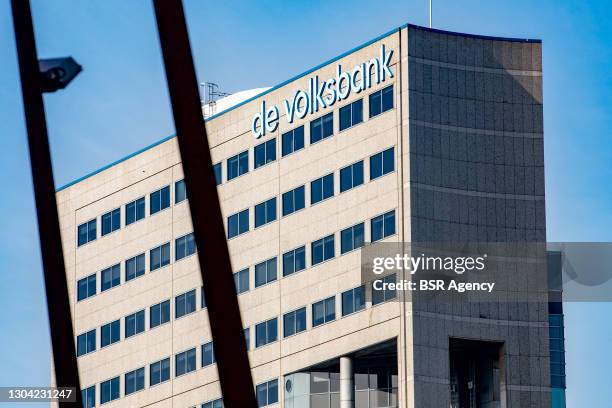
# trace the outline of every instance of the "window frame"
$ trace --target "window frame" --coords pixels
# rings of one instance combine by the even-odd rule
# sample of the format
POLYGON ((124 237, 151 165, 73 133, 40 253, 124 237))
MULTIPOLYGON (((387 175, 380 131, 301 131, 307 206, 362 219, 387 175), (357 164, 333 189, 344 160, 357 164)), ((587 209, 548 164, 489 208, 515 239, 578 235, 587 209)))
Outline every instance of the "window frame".
POLYGON ((121 383, 120 376, 116 376, 100 382, 100 405, 101 405, 117 400, 121 398, 121 383), (109 383, 110 398, 104 401, 103 400, 103 388, 105 383, 109 383), (113 392, 113 387, 116 385, 117 389, 117 396, 114 398, 112 398, 113 392), (116 384, 114 382, 116 379, 116 384))
POLYGON ((127 396, 143 390, 145 389, 145 367, 141 367, 124 374, 124 396, 127 396), (128 376, 130 376, 134 374, 134 378, 129 380, 134 382, 134 389, 128 392, 128 376), (139 379, 143 380, 142 381, 142 387, 139 383, 139 379))
POLYGON ((368 95, 368 118, 373 118, 382 114, 386 112, 391 111, 395 108, 395 98, 394 85, 393 83, 373 92, 368 95), (383 103, 383 92, 387 92, 391 88, 390 95, 391 93, 391 106, 385 109, 383 103), (374 106, 372 99, 376 96, 380 96, 380 111, 376 113, 373 113, 372 106, 374 106))
POLYGON ((226 159, 227 177, 228 182, 246 174, 249 172, 249 149, 241 152, 237 154, 226 159), (246 155, 246 171, 241 173, 241 161, 245 159, 246 155), (237 174, 232 176, 231 173, 232 167, 230 166, 234 163, 233 160, 235 160, 237 174))
POLYGON ((277 220, 278 211, 277 210, 277 197, 275 196, 254 206, 254 230, 265 225, 273 222, 277 220), (264 215, 264 221, 258 224, 258 211, 263 207, 264 215))
POLYGON ((94 273, 77 280, 77 302, 83 301, 89 298, 97 295, 97 273, 94 273), (84 297, 80 298, 80 282, 86 281, 86 293, 84 297), (93 292, 94 293, 90 294, 90 288, 91 284, 90 281, 93 276, 93 292))
POLYGON ((380 214, 370 219, 370 241, 371 243, 380 241, 385 239, 396 234, 397 232, 397 218, 395 213, 397 209, 393 209, 382 214, 380 214), (382 222, 382 236, 374 238, 374 234, 377 229, 374 224, 380 221, 382 222), (388 233, 387 232, 387 228, 388 226, 387 221, 387 217, 391 218, 391 214, 393 219, 393 231, 388 233))
POLYGON ((121 229, 121 206, 101 215, 101 236, 105 236, 110 234, 121 229), (107 230, 105 228, 105 223, 110 222, 109 228, 111 229, 107 230), (107 220, 110 216, 110 221, 107 220))
POLYGON ((335 258, 335 233, 328 235, 312 242, 311 245, 311 266, 315 266, 335 258), (322 259, 316 262, 315 255, 315 245, 317 245, 320 243, 322 248, 323 254, 322 259), (331 256, 327 257, 325 248, 330 238, 332 242, 332 252, 331 256))
POLYGON ((170 241, 162 244, 149 250, 149 271, 152 272, 156 271, 170 265, 171 261, 171 254, 170 241), (153 252, 159 250, 159 258, 160 260, 159 265, 153 262, 153 252), (163 262, 164 258, 163 256, 166 249, 168 255, 166 264, 163 262))
POLYGON ((250 230, 250 208, 245 208, 247 209, 242 210, 227 217, 227 240, 232 239, 241 235, 248 233, 250 230), (236 219, 237 225, 236 233, 232 235, 232 230, 230 222, 236 219), (242 230, 241 227, 241 221, 245 220, 242 218, 246 212, 246 229, 242 230))
POLYGON ((309 137, 310 145, 313 145, 334 136, 334 111, 328 113, 311 120, 309 123, 309 127, 310 133, 309 137), (325 130, 324 121, 331 116, 331 133, 325 136, 325 130), (313 129, 314 125, 318 122, 319 123, 320 131, 320 139, 314 140, 313 135, 314 134, 313 129))
POLYGON ((310 205, 313 206, 319 203, 329 199, 335 196, 335 188, 334 171, 310 182, 310 205), (314 200, 315 188, 315 183, 320 183, 320 188, 321 198, 316 201, 314 200), (327 195, 325 194, 326 188, 330 186, 326 184, 331 177, 331 194, 327 195))
POLYGON ((246 292, 250 291, 250 268, 248 267, 233 273, 234 279, 234 281, 236 289, 236 294, 239 295, 246 292), (243 281, 243 278, 246 273, 246 289, 244 290, 240 290, 242 286, 240 285, 243 281))
POLYGON ((171 321, 172 311, 170 299, 165 300, 157 303, 153 305, 149 306, 149 330, 163 325, 171 321), (153 308, 159 307, 159 323, 153 325, 154 320, 153 317, 153 308), (166 321, 163 321, 164 313, 163 307, 166 303, 168 306, 168 317, 166 321))
POLYGON ((281 158, 286 157, 305 148, 305 129, 304 125, 302 125, 281 134, 281 158), (301 128, 301 147, 295 150, 295 145, 296 135, 295 131, 301 128), (285 136, 291 134, 291 151, 285 154, 285 140, 286 142, 285 136))
POLYGON ((121 285, 121 263, 117 263, 100 271, 100 293, 102 293, 116 287, 121 285), (110 286, 106 287, 104 286, 105 282, 104 277, 105 279, 105 273, 111 273, 110 286))
POLYGON ((352 102, 340 107, 338 111, 339 113, 339 117, 338 121, 339 127, 339 132, 342 132, 364 122, 363 107, 364 103, 363 102, 363 97, 352 102), (350 123, 347 127, 342 127, 342 114, 348 110, 349 111, 350 117, 350 123), (356 105, 359 105, 361 110, 361 117, 355 121, 355 113, 354 113, 356 105))
POLYGON ((175 205, 183 202, 187 200, 188 198, 186 187, 185 179, 181 179, 174 182, 174 203, 175 205), (179 190, 181 193, 181 197, 179 197, 179 190), (179 186, 181 186, 180 190, 179 186))
POLYGON ((365 184, 365 164, 363 158, 349 165, 344 167, 339 170, 339 195, 345 192, 356 188, 365 184), (350 187, 346 188, 343 187, 343 171, 350 171, 350 187), (361 172, 361 181, 359 184, 355 184, 355 168, 360 164, 361 172))
POLYGON ((160 188, 150 193, 149 194, 149 215, 151 216, 155 214, 159 213, 171 207, 171 199, 170 184, 160 188), (153 203, 154 201, 154 195, 159 194, 158 201, 159 209, 154 209, 153 203), (167 194, 167 204, 165 207, 164 204, 166 204, 164 194, 167 194))
POLYGON ((76 353, 77 357, 79 357, 96 351, 97 347, 97 328, 84 332, 76 336, 76 353), (79 341, 80 337, 84 339, 85 347, 85 351, 80 353, 79 350, 79 341), (89 350, 90 341, 93 337, 93 348, 89 350))
POLYGON ((305 189, 305 185, 302 185, 281 194, 281 207, 282 205, 281 211, 282 217, 288 216, 292 214, 301 210, 305 209, 306 205, 305 195, 306 193, 305 189), (285 197, 290 197, 292 206, 291 210, 287 212, 285 210, 285 197), (301 199, 302 206, 299 208, 297 208, 296 203, 299 201, 296 199, 301 197, 297 195, 298 191, 301 191, 301 195, 302 201, 301 199))
POLYGON ((278 341, 278 317, 273 317, 273 318, 262 321, 254 325, 255 327, 255 349, 274 343, 278 341), (259 339, 258 327, 261 327, 261 325, 265 325, 265 341, 259 345, 258 339, 259 339), (271 336, 270 323, 274 322, 276 329, 274 335, 274 337, 271 341, 271 336))
POLYGON ((197 312, 197 298, 196 289, 190 290, 175 296, 175 321, 183 317, 191 314, 197 312), (184 302, 183 309, 183 313, 179 315, 180 310, 179 307, 179 302, 184 302), (188 306, 192 305, 191 304, 191 298, 193 298, 193 310, 188 310, 188 306))
POLYGON ((354 288, 345 291, 341 293, 341 316, 344 317, 356 313, 360 311, 365 310, 366 306, 365 299, 365 285, 361 285, 354 288), (345 311, 345 295, 350 294, 351 298, 351 311, 345 311), (361 305, 362 306, 358 308, 357 300, 357 296, 355 294, 357 290, 360 290, 361 305))
POLYGON ((124 319, 124 340, 137 335, 144 332, 146 329, 146 324, 145 309, 141 309, 141 310, 125 316, 124 319), (134 319, 133 324, 134 331, 128 335, 128 327, 132 325, 132 321, 128 326, 128 319, 132 318, 134 319), (139 322, 138 320, 141 315, 142 319, 142 327, 139 331, 139 322))
POLYGON ((285 252, 282 255, 282 276, 287 277, 295 274, 307 269, 306 254, 306 249, 305 244, 301 246, 285 252), (300 251, 301 254, 303 254, 303 267, 300 269, 296 269, 297 261, 297 251, 300 251), (292 261, 292 271, 288 273, 286 271, 286 264, 285 260, 287 255, 291 255, 292 261))
POLYGON ((287 338, 301 333, 308 329, 307 316, 307 310, 305 306, 295 309, 283 314, 283 320, 282 318, 283 328, 283 338, 287 338), (293 315, 293 332, 287 335, 286 328, 286 318, 291 315, 293 315), (302 329, 298 331, 298 313, 302 313, 303 311, 304 324, 302 329))
POLYGON ((278 280, 278 258, 279 257, 275 256, 258 263, 254 267, 254 276, 255 280, 254 287, 257 288, 267 285, 278 280), (264 283, 258 284, 258 267, 262 267, 260 266, 265 265, 265 276, 266 278, 264 283), (270 265, 274 262, 274 277, 270 280, 270 265))
POLYGON ((146 202, 145 195, 141 197, 129 202, 124 205, 124 223, 126 227, 135 223, 145 218, 146 216, 146 202), (128 217, 131 212, 133 212, 134 218, 130 221, 128 217), (139 217, 139 210, 141 204, 142 210, 142 216, 139 217))
POLYGON ((108 323, 107 323, 100 326, 100 349, 108 347, 121 341, 121 319, 117 319, 108 323), (110 338, 108 343, 104 344, 104 336, 105 328, 108 328, 110 338), (117 336, 116 340, 113 340, 113 336, 116 332, 117 336))
POLYGON ((331 296, 318 301, 313 303, 312 304, 311 312, 312 320, 311 322, 312 328, 318 327, 334 321, 337 319, 336 304, 336 296, 335 294, 331 296), (323 304, 323 321, 317 323, 315 319, 315 309, 319 304, 323 304), (331 314, 328 310, 328 305, 333 305, 333 317, 328 320, 328 316, 331 314))
POLYGON ((171 362, 170 357, 166 357, 166 358, 159 360, 149 364, 149 388, 165 382, 171 380, 171 362), (153 377, 153 365, 159 365, 159 381, 155 382, 152 381, 153 377), (164 369, 162 364, 167 361, 168 362, 167 371, 168 375, 166 379, 163 379, 163 375, 164 369))
POLYGON ((188 374, 197 370, 197 346, 186 350, 182 352, 175 354, 175 378, 188 374), (185 371, 178 373, 179 369, 179 360, 180 356, 184 356, 185 360, 184 361, 185 368, 184 366, 185 371), (193 352, 193 369, 188 369, 191 368, 190 364, 191 358, 190 353, 193 352))
POLYGON ((133 257, 129 258, 124 261, 124 282, 128 282, 138 278, 142 276, 146 273, 146 257, 144 252, 133 257), (134 272, 133 276, 128 275, 131 265, 134 265, 134 272), (138 269, 139 260, 142 260, 142 270, 138 269))
POLYGON ((195 254, 197 251, 195 240, 194 233, 192 232, 179 237, 175 239, 175 262, 186 258, 195 254), (184 249, 183 253, 179 254, 179 249, 184 249))
POLYGON ((274 137, 256 145, 255 145, 253 149, 254 153, 254 170, 258 169, 276 161, 277 159, 277 154, 276 137, 274 137), (264 159, 263 164, 258 164, 258 152, 260 155, 263 151, 264 159), (273 158, 269 158, 268 156, 273 156, 273 158), (269 147, 273 145, 273 148, 269 147))
POLYGON ((343 255, 364 247, 365 245, 365 222, 361 222, 354 225, 344 229, 340 231, 340 255, 343 255), (350 230, 350 249, 345 250, 344 245, 344 233, 350 230), (355 238, 356 237, 355 230, 357 227, 361 227, 361 245, 359 245, 355 238))
POLYGON ((96 240, 97 238, 97 218, 94 218, 82 223, 77 226, 77 248, 87 244, 96 240), (85 226, 85 241, 81 243, 81 228, 85 226), (91 234, 93 234, 93 238, 90 237, 91 234))

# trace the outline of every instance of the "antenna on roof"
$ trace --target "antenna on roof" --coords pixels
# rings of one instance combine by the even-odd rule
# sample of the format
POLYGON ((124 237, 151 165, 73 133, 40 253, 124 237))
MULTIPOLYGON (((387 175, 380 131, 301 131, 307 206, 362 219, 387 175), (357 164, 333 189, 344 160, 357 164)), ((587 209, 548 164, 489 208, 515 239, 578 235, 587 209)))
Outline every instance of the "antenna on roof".
POLYGON ((223 92, 219 90, 219 85, 215 83, 209 82, 203 82, 199 84, 203 89, 204 97, 201 101, 205 118, 214 115, 216 112, 216 103, 217 99, 227 96, 232 95, 229 93, 223 92))
POLYGON ((429 0, 429 28, 432 28, 432 1, 434 0, 429 0))

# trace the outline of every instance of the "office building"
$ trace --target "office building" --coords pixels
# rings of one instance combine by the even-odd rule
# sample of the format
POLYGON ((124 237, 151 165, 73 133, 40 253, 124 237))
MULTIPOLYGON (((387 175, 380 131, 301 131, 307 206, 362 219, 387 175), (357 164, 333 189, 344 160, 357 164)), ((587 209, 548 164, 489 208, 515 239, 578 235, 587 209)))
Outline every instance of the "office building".
MULTIPOLYGON (((550 407, 551 399, 548 301, 443 311, 422 310, 417 303, 400 302, 393 293, 365 301, 360 272, 360 248, 370 242, 453 241, 513 242, 546 242, 544 176, 541 43, 537 40, 509 39, 460 34, 406 25, 387 33, 268 90, 233 95, 233 104, 206 118, 206 123, 259 406, 312 407, 354 407, 550 407), (352 381, 353 392, 341 396, 341 381, 352 381)), ((179 151, 175 137, 169 137, 57 190, 57 196, 84 399, 92 406, 220 407, 222 402, 191 222, 179 151)))

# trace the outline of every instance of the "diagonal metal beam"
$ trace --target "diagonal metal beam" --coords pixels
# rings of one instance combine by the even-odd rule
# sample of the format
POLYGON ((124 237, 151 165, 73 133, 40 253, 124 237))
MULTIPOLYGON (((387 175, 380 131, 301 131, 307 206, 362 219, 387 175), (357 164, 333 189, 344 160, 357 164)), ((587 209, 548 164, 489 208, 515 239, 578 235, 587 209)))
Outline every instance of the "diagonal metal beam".
MULTIPOLYGON (((51 335, 55 375, 57 387, 76 387, 76 402, 82 407, 81 391, 78 371, 68 289, 66 277, 52 166, 49 146, 36 47, 29 0, 12 0, 12 10, 21 82, 31 168, 37 215, 45 285, 47 306, 51 335)), ((59 402, 60 406, 74 406, 73 403, 59 402)))
POLYGON ((224 226, 205 126, 200 103, 200 98, 182 2, 181 0, 153 0, 178 142, 182 161, 198 256, 208 311, 224 404, 228 408, 253 408, 257 405, 239 307, 232 271, 231 262, 226 240, 224 226))

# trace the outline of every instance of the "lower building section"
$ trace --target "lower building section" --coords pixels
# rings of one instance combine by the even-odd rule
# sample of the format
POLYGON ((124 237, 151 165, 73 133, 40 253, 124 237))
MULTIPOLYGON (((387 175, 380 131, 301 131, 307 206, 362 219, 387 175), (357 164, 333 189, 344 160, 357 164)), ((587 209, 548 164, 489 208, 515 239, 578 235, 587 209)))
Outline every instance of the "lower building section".
POLYGON ((284 381, 284 408, 351 408, 398 407, 398 385, 397 342, 393 340, 381 344, 369 347, 354 353, 331 360, 285 376, 284 381))

